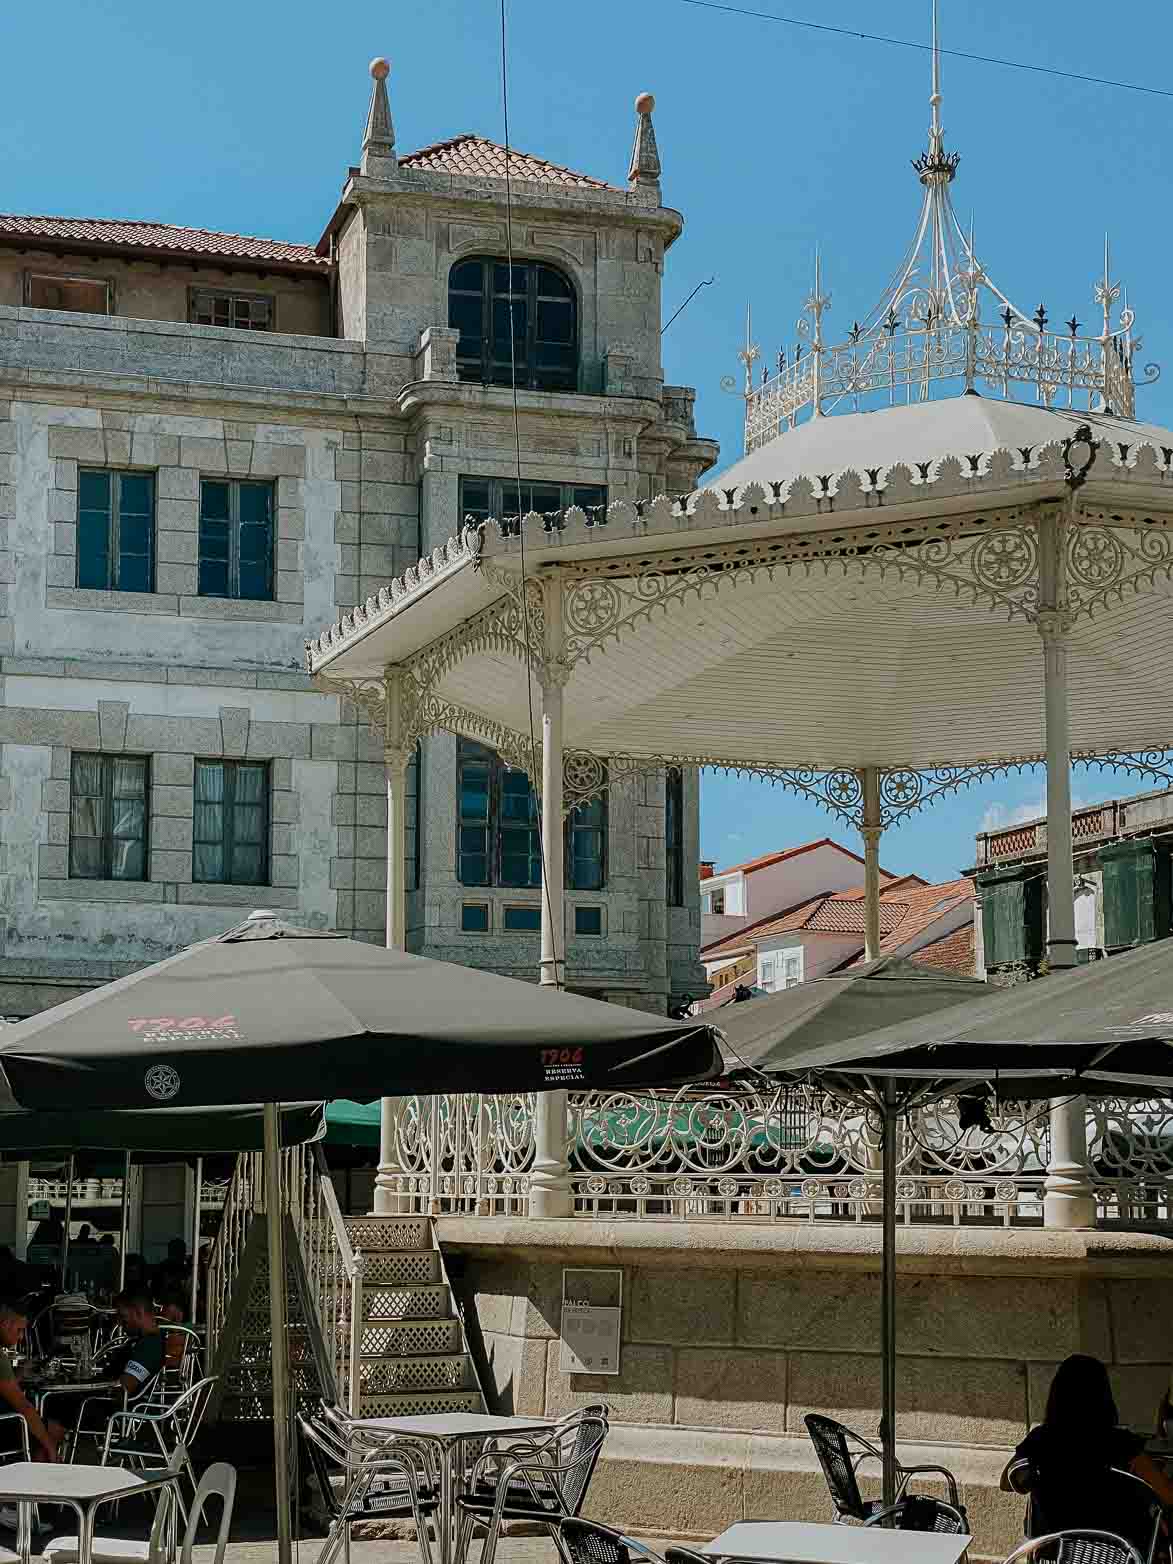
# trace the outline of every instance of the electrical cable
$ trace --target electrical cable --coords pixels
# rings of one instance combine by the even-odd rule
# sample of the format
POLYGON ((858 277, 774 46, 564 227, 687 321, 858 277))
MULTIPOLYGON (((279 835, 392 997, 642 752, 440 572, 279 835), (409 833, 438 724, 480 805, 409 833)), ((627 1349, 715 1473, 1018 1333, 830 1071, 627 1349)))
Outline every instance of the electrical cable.
MULTIPOLYGON (((699 8, 872 42, 932 53, 934 48, 931 44, 793 17, 724 3, 720 0, 680 0, 680 2, 699 8)), ((1173 91, 1136 83, 1072 72, 1054 67, 940 47, 937 52, 941 55, 995 66, 1051 76, 1089 84, 1168 98, 1173 97, 1173 91)))

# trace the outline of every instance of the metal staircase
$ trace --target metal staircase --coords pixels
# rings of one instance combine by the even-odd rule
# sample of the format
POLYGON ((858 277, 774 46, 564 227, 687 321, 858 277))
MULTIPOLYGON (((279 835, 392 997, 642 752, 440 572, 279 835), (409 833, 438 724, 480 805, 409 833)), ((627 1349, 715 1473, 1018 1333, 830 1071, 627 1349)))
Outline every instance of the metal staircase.
POLYGON ((483 1411, 484 1401, 440 1251, 428 1218, 372 1217, 346 1218, 346 1230, 361 1260, 361 1292, 357 1292, 363 1317, 358 1358, 357 1410, 360 1415, 389 1416, 449 1411, 483 1411))
MULTIPOLYGON (((484 1399, 431 1221, 421 1217, 343 1217, 318 1148, 297 1148, 282 1152, 282 1196, 285 1237, 290 1381, 298 1399, 324 1394, 358 1415, 388 1416, 459 1410, 484 1411, 484 1399)), ((209 1269, 209 1360, 219 1378, 209 1416, 227 1422, 255 1422, 272 1418, 272 1347, 269 1325, 269 1276, 266 1252, 266 1222, 258 1156, 239 1157, 209 1269)))

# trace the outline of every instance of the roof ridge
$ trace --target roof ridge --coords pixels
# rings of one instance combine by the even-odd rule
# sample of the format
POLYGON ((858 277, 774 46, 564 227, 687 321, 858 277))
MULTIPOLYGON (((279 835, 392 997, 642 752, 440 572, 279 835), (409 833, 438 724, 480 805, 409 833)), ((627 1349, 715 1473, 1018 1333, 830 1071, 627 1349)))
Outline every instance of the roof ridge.
MULTIPOLYGON (((508 146, 480 133, 470 131, 446 138, 404 154, 399 159, 400 165, 413 166, 414 161, 455 149, 464 144, 473 142, 513 158, 520 159, 595 187, 610 190, 623 190, 597 177, 512 145, 508 146)), ((480 177, 495 177, 489 174, 480 177)))

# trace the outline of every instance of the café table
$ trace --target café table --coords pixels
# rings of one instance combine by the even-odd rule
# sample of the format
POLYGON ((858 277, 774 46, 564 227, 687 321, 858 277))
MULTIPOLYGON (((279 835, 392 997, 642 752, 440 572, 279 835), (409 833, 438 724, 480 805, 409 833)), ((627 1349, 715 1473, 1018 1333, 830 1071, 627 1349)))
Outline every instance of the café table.
POLYGON ((178 1478, 172 1474, 150 1477, 121 1468, 95 1465, 23 1462, 0 1466, 0 1503, 13 1503, 18 1509, 17 1551, 22 1564, 29 1564, 31 1548, 31 1510, 38 1503, 65 1505, 74 1510, 78 1524, 78 1564, 91 1564, 95 1510, 104 1502, 175 1486, 178 1478))
POLYGON ((554 1420, 548 1418, 461 1412, 383 1418, 379 1417, 355 1419, 356 1425, 388 1438, 401 1437, 430 1442, 437 1446, 439 1457, 440 1487, 437 1527, 439 1536, 439 1564, 451 1564, 455 1524, 455 1501, 460 1489, 465 1468, 463 1453, 466 1441, 515 1436, 520 1439, 528 1435, 544 1433, 554 1427, 554 1420))
POLYGON ((875 1527, 851 1527, 837 1524, 772 1521, 747 1521, 734 1524, 697 1551, 718 1558, 774 1564, 956 1564, 973 1540, 967 1535, 924 1533, 875 1527))

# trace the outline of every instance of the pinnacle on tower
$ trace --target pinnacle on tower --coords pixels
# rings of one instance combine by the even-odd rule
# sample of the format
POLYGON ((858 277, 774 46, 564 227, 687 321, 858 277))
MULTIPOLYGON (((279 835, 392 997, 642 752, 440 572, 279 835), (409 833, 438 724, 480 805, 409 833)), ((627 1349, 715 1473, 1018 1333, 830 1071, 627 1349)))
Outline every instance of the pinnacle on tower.
POLYGON ((361 170, 363 175, 376 178, 388 178, 396 173, 398 165, 395 149, 395 137, 386 84, 390 71, 390 64, 385 58, 377 57, 370 62, 369 70, 373 85, 362 145, 361 170))
POLYGON ((658 189, 661 173, 661 165, 651 116, 655 106, 655 99, 651 93, 643 92, 634 100, 637 119, 634 143, 628 173, 628 186, 658 189))

